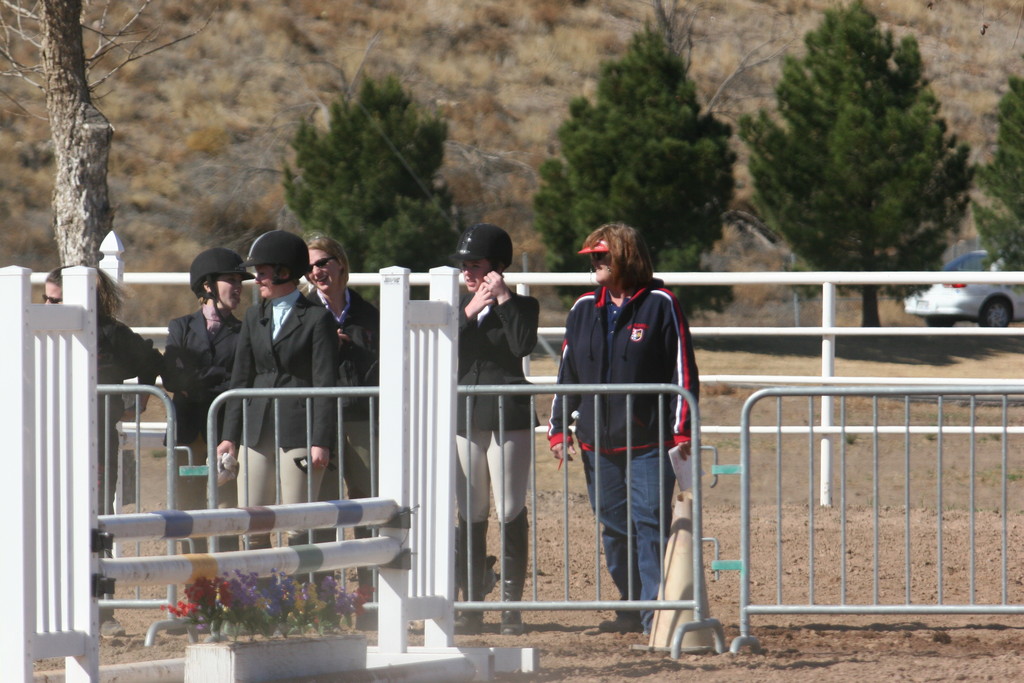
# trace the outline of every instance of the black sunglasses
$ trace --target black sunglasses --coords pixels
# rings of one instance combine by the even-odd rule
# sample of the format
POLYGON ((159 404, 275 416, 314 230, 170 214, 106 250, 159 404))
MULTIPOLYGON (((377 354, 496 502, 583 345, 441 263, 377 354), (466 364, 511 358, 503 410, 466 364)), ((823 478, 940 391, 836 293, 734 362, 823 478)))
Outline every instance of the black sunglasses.
POLYGON ((328 256, 320 259, 312 263, 311 266, 322 269, 326 267, 327 264, 333 260, 337 260, 337 257, 332 256, 328 256))
POLYGON ((51 304, 62 304, 63 299, 58 297, 51 297, 44 294, 43 299, 44 303, 51 304))

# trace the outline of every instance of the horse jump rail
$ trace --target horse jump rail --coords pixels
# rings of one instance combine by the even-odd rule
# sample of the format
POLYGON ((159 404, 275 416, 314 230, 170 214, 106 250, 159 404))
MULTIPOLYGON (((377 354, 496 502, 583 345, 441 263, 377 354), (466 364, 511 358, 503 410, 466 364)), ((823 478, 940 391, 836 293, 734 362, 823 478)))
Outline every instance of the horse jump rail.
POLYGON ((132 514, 99 516, 99 531, 111 534, 118 542, 191 538, 273 532, 282 530, 385 525, 401 510, 395 501, 382 498, 355 499, 268 506, 181 511, 167 510, 132 514))
POLYGON ((290 575, 325 570, 342 569, 352 567, 385 565, 396 559, 402 552, 402 545, 398 540, 388 537, 352 540, 287 547, 236 551, 211 554, 192 554, 156 557, 100 559, 100 573, 103 577, 130 585, 148 585, 192 583, 201 578, 213 578, 238 571, 248 574, 255 573, 259 576, 269 576, 275 571, 290 575))

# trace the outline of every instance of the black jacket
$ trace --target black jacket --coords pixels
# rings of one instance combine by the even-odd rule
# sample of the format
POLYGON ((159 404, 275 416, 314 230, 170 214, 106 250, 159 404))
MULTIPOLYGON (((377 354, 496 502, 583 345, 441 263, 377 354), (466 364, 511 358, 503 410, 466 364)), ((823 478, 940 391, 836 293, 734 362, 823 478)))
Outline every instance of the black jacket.
POLYGON ((153 342, 143 338, 122 322, 112 318, 101 317, 98 321, 97 360, 97 380, 99 384, 119 384, 128 379, 137 378, 139 384, 153 385, 162 371, 162 358, 160 352, 153 347, 153 342))
MULTIPOLYGON (((239 339, 229 388, 336 387, 338 359, 337 325, 328 311, 300 296, 295 303, 276 339, 272 339, 272 312, 270 303, 265 300, 247 310, 239 339)), ((280 399, 280 420, 279 445, 283 448, 303 448, 307 446, 306 425, 306 400, 302 398, 280 399)), ((336 440, 335 398, 313 400, 312 445, 330 448, 336 440)), ((274 429, 273 400, 268 398, 246 398, 248 424, 247 439, 250 446, 255 446, 261 435, 274 429)), ((223 433, 225 439, 241 444, 243 422, 241 401, 230 401, 227 407, 223 433)))
MULTIPOLYGON (((606 328, 608 290, 602 288, 578 298, 568 316, 558 376, 558 384, 645 383, 669 383, 679 385, 699 399, 699 377, 687 321, 676 298, 660 280, 653 280, 624 304, 616 323, 610 348, 606 328)), ((658 396, 637 394, 633 399, 632 414, 627 414, 625 394, 602 397, 600 448, 604 452, 623 452, 627 446, 627 424, 632 421, 632 447, 640 448, 688 442, 690 438, 690 408, 683 399, 674 395, 663 401, 666 434, 659 434, 658 396)), ((561 443, 563 436, 563 397, 570 420, 574 411, 578 411, 576 435, 583 448, 594 451, 595 433, 594 398, 571 394, 554 396, 548 435, 552 444, 561 443)))
MULTIPOLYGON (((211 340, 207 332, 205 319, 202 309, 191 314, 171 320, 168 325, 168 334, 164 355, 164 369, 162 373, 165 389, 174 393, 173 400, 177 421, 177 444, 186 446, 201 435, 205 440, 208 414, 211 402, 229 386, 238 339, 242 323, 236 317, 228 316, 211 340)), ((223 424, 223 411, 219 412, 218 425, 223 424)))
MULTIPOLYGON (((354 291, 348 288, 349 300, 349 309, 341 326, 342 332, 349 336, 350 343, 339 349, 338 386, 377 386, 379 382, 379 365, 380 315, 378 309, 354 291)), ((319 306, 325 306, 317 292, 313 291, 307 297, 310 302, 319 306)))
MULTIPOLYGON (((539 305, 536 299, 512 293, 512 298, 504 304, 492 306, 482 322, 467 319, 464 311, 473 294, 467 293, 462 296, 459 306, 459 354, 458 383, 464 385, 527 384, 522 368, 522 358, 530 354, 536 345, 539 316, 539 305)), ((504 405, 504 427, 508 430, 528 429, 533 427, 534 417, 530 409, 530 396, 505 396, 504 405)), ((474 396, 473 407, 473 428, 497 431, 499 427, 499 404, 497 395, 474 396)), ((459 400, 457 417, 459 434, 466 434, 466 403, 464 398, 459 400)))

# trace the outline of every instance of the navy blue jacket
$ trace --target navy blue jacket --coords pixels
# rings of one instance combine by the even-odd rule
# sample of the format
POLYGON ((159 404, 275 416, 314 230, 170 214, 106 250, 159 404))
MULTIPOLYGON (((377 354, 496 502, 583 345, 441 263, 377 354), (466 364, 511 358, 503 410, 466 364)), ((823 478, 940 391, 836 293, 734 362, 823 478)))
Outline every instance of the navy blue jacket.
MULTIPOLYGON (((696 399, 699 395, 699 377, 687 321, 676 298, 660 280, 654 280, 638 291, 623 305, 609 344, 606 324, 608 293, 604 287, 578 298, 568 316, 558 376, 558 384, 645 383, 671 383, 689 391, 696 399)), ((659 401, 657 395, 634 395, 631 416, 626 413, 626 395, 601 396, 600 447, 604 453, 624 452, 627 447, 627 424, 632 421, 632 445, 634 449, 655 448, 664 443, 667 447, 690 441, 690 409, 686 401, 675 394, 663 399, 665 434, 659 435, 659 401)), ((570 419, 577 410, 576 435, 583 449, 594 450, 596 433, 593 396, 555 395, 552 407, 548 435, 552 446, 563 441, 563 399, 570 419)))

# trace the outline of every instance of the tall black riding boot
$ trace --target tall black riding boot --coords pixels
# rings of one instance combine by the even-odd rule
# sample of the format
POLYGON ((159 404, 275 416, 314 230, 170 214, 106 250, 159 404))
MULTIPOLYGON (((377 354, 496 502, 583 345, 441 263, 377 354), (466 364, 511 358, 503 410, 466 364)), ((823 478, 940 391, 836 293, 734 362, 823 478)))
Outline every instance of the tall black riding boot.
MULTIPOLYGON (((516 517, 504 525, 505 544, 501 585, 502 602, 519 602, 522 598, 527 566, 529 518, 528 511, 524 508, 516 517)), ((501 634, 506 635, 522 635, 524 628, 520 611, 503 611, 501 617, 501 634)))

